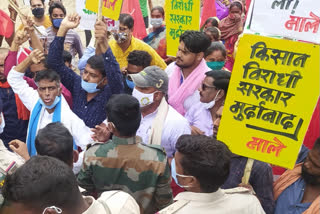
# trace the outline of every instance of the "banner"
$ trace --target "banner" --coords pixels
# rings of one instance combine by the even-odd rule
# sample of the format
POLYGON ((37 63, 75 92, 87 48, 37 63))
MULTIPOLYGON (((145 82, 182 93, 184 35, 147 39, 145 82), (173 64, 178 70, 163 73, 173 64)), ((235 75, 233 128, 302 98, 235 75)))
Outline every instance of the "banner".
POLYGON ((85 6, 86 0, 77 0, 76 3, 76 12, 81 16, 80 25, 79 24, 80 29, 85 30, 93 30, 97 17, 96 13, 85 8, 85 6))
MULTIPOLYGON (((118 20, 121 11, 122 5, 123 0, 102 0, 103 4, 102 2, 103 7, 102 8, 102 16, 104 16, 114 20, 118 20)), ((96 13, 98 13, 99 0, 87 0, 85 5, 87 9, 96 13)))
POLYGON ((240 41, 233 71, 230 82, 221 122, 218 133, 218 139, 227 144, 233 153, 291 169, 294 167, 300 148, 302 144, 319 96, 320 86, 320 67, 319 62, 320 50, 318 45, 266 37, 255 35, 244 35, 240 40, 240 41))
POLYGON ((300 40, 316 43, 320 44, 320 33, 319 29, 320 21, 320 1, 310 0, 298 1, 300 0, 255 0, 254 3, 252 17, 251 21, 249 25, 251 30, 263 34, 267 34, 300 40))
POLYGON ((186 0, 166 0, 165 5, 166 17, 165 15, 166 28, 167 50, 167 56, 175 56, 178 49, 179 43, 179 38, 182 33, 187 30, 199 30, 200 12, 200 1, 186 0))

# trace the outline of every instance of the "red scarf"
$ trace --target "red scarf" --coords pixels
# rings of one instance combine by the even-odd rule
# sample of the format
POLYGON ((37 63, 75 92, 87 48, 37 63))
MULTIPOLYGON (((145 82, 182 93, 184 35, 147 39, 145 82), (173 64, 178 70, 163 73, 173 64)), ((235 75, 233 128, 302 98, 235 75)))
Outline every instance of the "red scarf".
MULTIPOLYGON (((30 113, 29 111, 24 105, 17 94, 15 94, 15 98, 17 109, 18 119, 24 120, 28 120, 29 118, 30 113)), ((7 81, 4 83, 0 82, 0 88, 10 88, 10 86, 8 82, 7 81)))

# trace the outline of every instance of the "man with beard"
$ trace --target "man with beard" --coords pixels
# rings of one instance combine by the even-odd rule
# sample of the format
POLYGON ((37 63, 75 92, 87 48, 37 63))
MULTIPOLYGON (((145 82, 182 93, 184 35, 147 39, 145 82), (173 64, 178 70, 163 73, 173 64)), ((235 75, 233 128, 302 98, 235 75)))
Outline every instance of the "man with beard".
POLYGON ((310 214, 320 213, 320 138, 318 138, 314 144, 313 148, 310 151, 305 161, 302 163, 296 165, 293 170, 288 170, 275 182, 274 187, 274 196, 276 201, 275 214, 280 214, 284 213, 289 214, 299 213, 310 214))
MULTIPOLYGON (((51 51, 49 49, 51 43, 54 39, 60 27, 62 21, 66 16, 66 10, 64 6, 60 3, 59 2, 55 2, 50 6, 49 11, 50 18, 52 22, 52 27, 47 28, 46 31, 48 35, 47 38, 46 46, 46 50, 47 50, 51 51)), ((79 58, 81 58, 83 54, 83 47, 81 42, 80 37, 76 31, 72 29, 69 29, 66 34, 65 37, 64 45, 64 49, 70 52, 73 58, 78 54, 79 58)))
POLYGON ((199 102, 200 99, 198 89, 202 83, 205 77, 205 73, 210 70, 207 65, 204 59, 204 53, 211 43, 210 39, 202 32, 194 31, 185 31, 180 37, 180 44, 176 56, 176 62, 169 65, 166 71, 169 77, 169 91, 168 89, 169 101, 168 99, 169 104, 181 114, 184 115, 189 110, 191 106, 199 102))

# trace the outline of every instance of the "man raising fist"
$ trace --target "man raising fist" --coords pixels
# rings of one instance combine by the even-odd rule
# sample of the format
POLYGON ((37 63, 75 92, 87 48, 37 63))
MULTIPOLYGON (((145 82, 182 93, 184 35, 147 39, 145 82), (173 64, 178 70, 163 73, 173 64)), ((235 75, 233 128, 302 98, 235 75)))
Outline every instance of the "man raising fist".
POLYGON ((95 25, 95 33, 97 49, 96 55, 90 57, 84 70, 82 77, 75 73, 69 68, 65 66, 62 55, 65 36, 68 30, 75 28, 80 24, 80 17, 76 14, 72 14, 63 19, 56 37, 50 46, 48 58, 48 66, 58 72, 65 87, 71 92, 73 99, 73 112, 77 115, 84 121, 86 125, 92 128, 102 123, 107 116, 104 107, 112 94, 117 94, 123 92, 123 86, 121 74, 118 64, 111 50, 108 45, 107 26, 104 22, 98 20, 95 25))

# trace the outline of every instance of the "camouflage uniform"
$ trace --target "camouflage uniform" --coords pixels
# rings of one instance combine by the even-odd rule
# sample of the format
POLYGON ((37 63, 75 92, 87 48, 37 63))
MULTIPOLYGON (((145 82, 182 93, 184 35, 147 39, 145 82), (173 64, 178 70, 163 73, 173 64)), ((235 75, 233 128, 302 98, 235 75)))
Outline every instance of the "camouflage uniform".
POLYGON ((171 204, 173 200, 170 185, 171 180, 170 171, 165 152, 158 146, 141 144, 141 137, 125 138, 114 137, 105 144, 94 145, 85 152, 83 165, 78 177, 79 185, 91 193, 99 193, 110 190, 122 190, 132 195, 140 206, 142 213, 154 213, 171 204))

